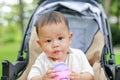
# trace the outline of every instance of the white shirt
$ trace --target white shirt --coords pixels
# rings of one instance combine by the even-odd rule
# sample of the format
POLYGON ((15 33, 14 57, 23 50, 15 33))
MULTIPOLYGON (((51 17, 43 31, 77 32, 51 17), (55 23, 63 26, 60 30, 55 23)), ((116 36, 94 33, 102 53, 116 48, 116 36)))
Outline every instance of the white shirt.
MULTIPOLYGON (((94 75, 93 70, 88 61, 85 55, 81 50, 70 48, 70 50, 69 48, 70 52, 67 57, 65 62, 70 69, 70 70, 75 72, 78 73, 88 72, 93 75, 94 75)), ((30 71, 28 76, 28 80, 29 80, 34 76, 38 75, 42 76, 44 73, 45 75, 45 73, 48 69, 49 68, 54 66, 56 62, 52 63, 54 62, 50 60, 44 52, 42 52, 38 57, 32 67, 30 71)))

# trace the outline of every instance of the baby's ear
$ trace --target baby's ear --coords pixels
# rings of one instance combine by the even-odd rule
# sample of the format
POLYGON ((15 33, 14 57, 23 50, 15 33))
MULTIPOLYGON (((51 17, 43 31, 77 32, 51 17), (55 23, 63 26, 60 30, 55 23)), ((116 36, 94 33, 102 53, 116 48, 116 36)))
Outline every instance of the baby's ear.
POLYGON ((70 32, 69 35, 70 40, 72 40, 73 34, 74 33, 70 32))
POLYGON ((70 45, 72 41, 73 34, 71 31, 69 34, 70 45))
POLYGON ((37 44, 41 47, 41 44, 39 40, 36 40, 37 44))

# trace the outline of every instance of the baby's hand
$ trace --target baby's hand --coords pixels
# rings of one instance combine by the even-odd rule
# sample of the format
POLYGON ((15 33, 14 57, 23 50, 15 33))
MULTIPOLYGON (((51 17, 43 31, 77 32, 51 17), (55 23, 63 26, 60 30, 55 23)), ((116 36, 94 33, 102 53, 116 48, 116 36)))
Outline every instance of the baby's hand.
POLYGON ((70 80, 80 80, 80 77, 78 73, 72 72, 71 72, 70 76, 69 74, 70 80))
POLYGON ((42 80, 54 80, 54 76, 57 76, 56 72, 51 68, 49 68, 46 72, 42 78, 42 80))

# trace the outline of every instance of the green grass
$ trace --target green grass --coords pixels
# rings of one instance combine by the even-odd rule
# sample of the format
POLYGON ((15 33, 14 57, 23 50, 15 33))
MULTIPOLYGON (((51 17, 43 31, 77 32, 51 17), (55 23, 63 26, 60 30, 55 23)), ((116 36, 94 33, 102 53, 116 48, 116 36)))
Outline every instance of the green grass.
MULTIPOLYGON (((120 64, 120 53, 115 53, 115 62, 117 64, 115 65, 120 64)), ((106 55, 106 59, 109 60, 110 59, 109 56, 111 55, 107 54, 109 55, 106 55)))
POLYGON ((20 47, 20 43, 16 42, 12 43, 2 44, 0 46, 0 77, 2 74, 2 62, 5 60, 9 60, 11 62, 15 62, 17 58, 18 52, 20 47))
POLYGON ((115 54, 115 58, 116 64, 120 64, 120 52, 119 54, 115 54))

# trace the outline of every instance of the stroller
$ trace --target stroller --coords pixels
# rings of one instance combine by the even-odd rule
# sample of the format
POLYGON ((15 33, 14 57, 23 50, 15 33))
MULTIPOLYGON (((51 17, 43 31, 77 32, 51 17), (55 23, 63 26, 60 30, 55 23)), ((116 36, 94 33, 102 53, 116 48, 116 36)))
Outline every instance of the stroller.
POLYGON ((74 36, 72 40, 72 42, 71 47, 81 49, 86 55, 88 59, 88 60, 93 68, 95 76, 95 79, 93 80, 119 80, 120 78, 120 66, 115 64, 114 54, 112 44, 111 37, 111 33, 109 24, 107 20, 107 18, 99 0, 40 0, 37 7, 33 13, 30 19, 24 35, 20 50, 18 56, 17 61, 13 63, 10 62, 6 60, 2 63, 2 75, 1 80, 26 80, 28 74, 32 64, 33 64, 36 58, 40 53, 42 51, 40 47, 36 44, 37 36, 35 29, 35 25, 36 23, 37 17, 49 11, 58 11, 64 14, 64 15, 68 20, 71 32, 73 32, 74 36))

